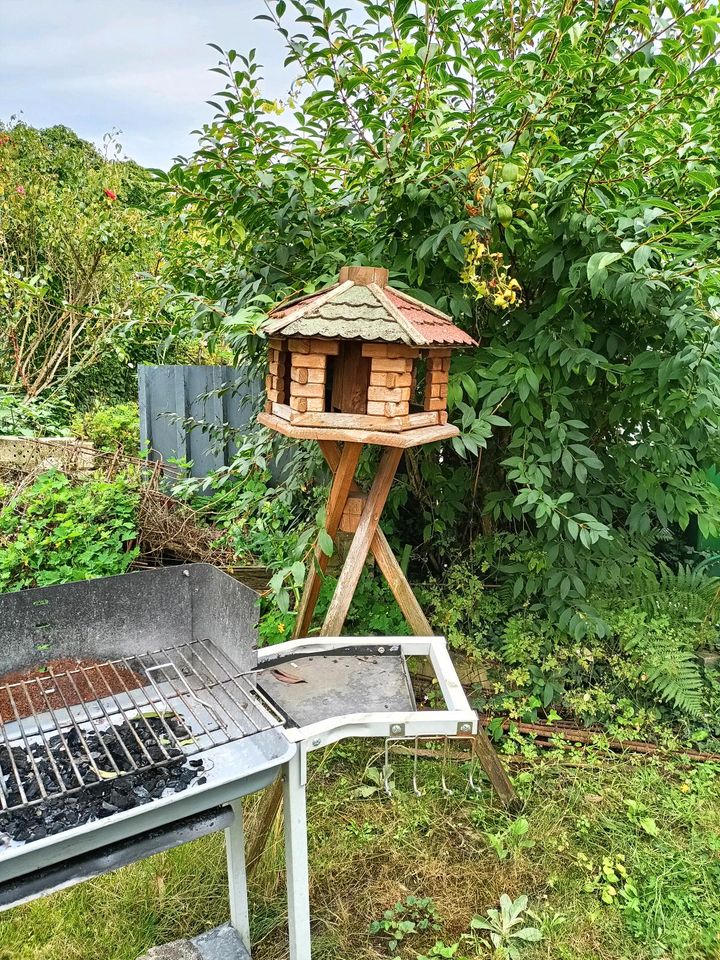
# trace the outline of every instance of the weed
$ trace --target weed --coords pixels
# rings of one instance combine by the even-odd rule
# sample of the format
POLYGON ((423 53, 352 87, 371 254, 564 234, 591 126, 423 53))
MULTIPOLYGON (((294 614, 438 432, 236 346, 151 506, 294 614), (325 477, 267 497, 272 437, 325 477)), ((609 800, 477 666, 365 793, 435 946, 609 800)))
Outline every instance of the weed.
POLYGON ((487 932, 495 952, 495 960, 517 960, 520 956, 520 949, 525 943, 538 942, 543 936, 536 926, 521 926, 525 921, 523 914, 527 911, 528 898, 524 894, 513 901, 506 893, 500 896, 500 909, 490 908, 487 912, 487 918, 476 916, 471 922, 471 929, 487 932))
POLYGON ((418 955, 417 960, 447 960, 447 958, 454 958, 454 960, 462 960, 464 959, 456 955, 460 947, 460 943, 446 944, 441 941, 437 941, 431 949, 426 954, 418 955))
POLYGON ((501 862, 508 859, 515 859, 521 851, 534 847, 536 842, 528 837, 529 823, 526 818, 518 818, 509 825, 505 830, 495 833, 486 833, 485 837, 501 862))
POLYGON ((413 896, 407 896, 404 901, 399 901, 391 908, 385 911, 382 918, 371 923, 369 930, 371 935, 384 938, 389 953, 395 953, 400 942, 410 935, 430 931, 438 931, 440 927, 440 919, 431 898, 421 898, 413 896))
POLYGON ((394 779, 393 770, 390 765, 383 765, 382 768, 371 766, 366 767, 363 776, 365 782, 351 791, 351 796, 355 799, 366 799, 380 795, 386 794, 386 783, 388 791, 392 792, 394 788, 394 779))

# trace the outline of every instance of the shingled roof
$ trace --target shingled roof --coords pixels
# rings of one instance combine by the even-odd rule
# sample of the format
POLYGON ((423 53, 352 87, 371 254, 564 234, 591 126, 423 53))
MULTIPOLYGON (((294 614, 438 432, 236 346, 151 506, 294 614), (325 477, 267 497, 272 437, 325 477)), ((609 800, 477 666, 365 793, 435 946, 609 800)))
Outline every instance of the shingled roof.
POLYGON ((396 342, 418 347, 439 346, 477 346, 476 342, 452 322, 450 317, 401 291, 387 286, 388 270, 372 267, 343 267, 337 284, 282 306, 271 312, 263 328, 266 333, 273 336, 314 337, 350 340, 396 342))

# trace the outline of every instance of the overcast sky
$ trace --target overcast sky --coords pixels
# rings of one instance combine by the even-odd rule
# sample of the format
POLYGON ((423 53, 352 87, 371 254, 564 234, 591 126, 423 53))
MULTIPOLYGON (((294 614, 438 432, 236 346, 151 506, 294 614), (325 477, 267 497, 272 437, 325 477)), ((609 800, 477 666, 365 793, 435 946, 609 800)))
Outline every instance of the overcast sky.
POLYGON ((167 167, 174 156, 192 151, 194 139, 189 133, 211 118, 212 109, 204 102, 222 86, 222 78, 210 71, 219 55, 205 45, 211 42, 243 52, 256 46, 259 60, 265 67, 265 94, 273 99, 285 96, 292 77, 283 70, 284 52, 270 23, 254 21, 254 16, 265 11, 261 0, 79 0, 0 0, 0 120, 7 122, 14 113, 35 127, 65 124, 81 136, 100 144, 105 133, 118 128, 125 153, 145 166, 167 167))

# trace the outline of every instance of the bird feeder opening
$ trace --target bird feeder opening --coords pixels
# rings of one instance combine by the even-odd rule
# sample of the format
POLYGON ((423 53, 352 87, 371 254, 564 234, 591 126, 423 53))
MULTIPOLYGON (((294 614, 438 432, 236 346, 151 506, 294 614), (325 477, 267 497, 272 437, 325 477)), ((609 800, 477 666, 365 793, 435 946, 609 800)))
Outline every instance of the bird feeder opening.
POLYGON ((370 359, 362 356, 362 344, 358 342, 344 342, 339 343, 338 356, 328 356, 326 370, 326 411, 333 413, 367 415, 368 391, 370 384, 370 359))

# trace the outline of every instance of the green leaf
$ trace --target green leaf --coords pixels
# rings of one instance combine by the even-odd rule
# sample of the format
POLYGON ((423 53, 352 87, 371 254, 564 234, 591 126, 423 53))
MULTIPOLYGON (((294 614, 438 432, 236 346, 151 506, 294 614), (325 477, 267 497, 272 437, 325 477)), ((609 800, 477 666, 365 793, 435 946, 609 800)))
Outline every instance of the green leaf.
POLYGON ((301 561, 297 561, 292 565, 291 572, 296 586, 301 586, 305 578, 305 564, 301 561))
POLYGON ((333 555, 334 547, 333 540, 325 529, 320 529, 318 537, 318 543, 321 550, 326 556, 330 557, 333 555))
POLYGON ((620 252, 600 252, 592 255, 589 260, 587 266, 587 276, 588 280, 593 280, 601 271, 605 270, 612 263, 622 258, 623 254, 620 252))
POLYGON ((639 820, 639 823, 644 832, 650 836, 656 837, 660 832, 656 822, 652 817, 644 817, 639 820))

